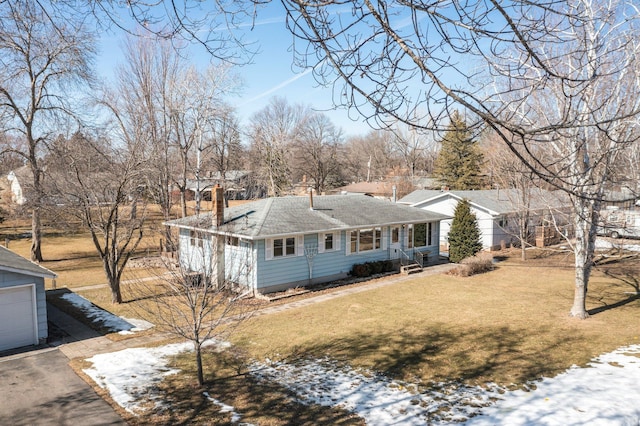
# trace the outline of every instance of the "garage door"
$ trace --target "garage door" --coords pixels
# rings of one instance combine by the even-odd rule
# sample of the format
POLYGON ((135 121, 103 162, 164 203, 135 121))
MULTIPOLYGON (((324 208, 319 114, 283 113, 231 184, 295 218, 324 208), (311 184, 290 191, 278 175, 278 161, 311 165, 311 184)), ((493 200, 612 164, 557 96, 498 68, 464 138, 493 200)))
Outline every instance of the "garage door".
POLYGON ((33 296, 34 285, 14 287, 0 289, 0 351, 38 343, 33 296))

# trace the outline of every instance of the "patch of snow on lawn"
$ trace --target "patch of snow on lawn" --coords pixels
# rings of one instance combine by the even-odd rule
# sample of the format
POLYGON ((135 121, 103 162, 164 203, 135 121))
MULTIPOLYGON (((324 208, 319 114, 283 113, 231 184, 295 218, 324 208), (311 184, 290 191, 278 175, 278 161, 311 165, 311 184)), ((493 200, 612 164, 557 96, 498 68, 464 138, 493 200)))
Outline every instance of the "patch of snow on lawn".
POLYGON ((93 379, 100 387, 106 389, 117 404, 133 414, 144 410, 140 403, 148 398, 152 400, 157 397, 153 391, 153 387, 163 380, 165 376, 177 373, 181 370, 167 368, 168 358, 185 351, 193 350, 193 343, 187 342, 151 348, 131 348, 112 353, 98 354, 86 360, 94 364, 93 366, 82 371, 93 379))
POLYGON ((296 392, 303 402, 320 404, 326 406, 338 406, 361 416, 369 426, 399 424, 409 426, 430 424, 436 422, 461 422, 477 411, 477 407, 487 406, 496 397, 495 393, 482 388, 457 384, 442 385, 428 393, 420 393, 416 385, 387 379, 383 376, 364 371, 358 372, 347 367, 341 367, 327 358, 319 360, 302 362, 296 365, 279 362, 254 363, 251 368, 252 374, 259 378, 276 382, 296 392))
MULTIPOLYGON (((220 413, 231 413, 231 423, 237 423, 241 420, 241 416, 236 412, 234 407, 226 404, 210 396, 208 392, 203 392, 203 395, 211 402, 216 405, 220 407, 220 413)), ((241 426, 253 426, 252 424, 246 423, 240 423, 241 426)))
POLYGON ((595 358, 587 368, 574 367, 551 379, 547 378, 536 384, 536 390, 530 392, 518 391, 506 392, 494 406, 482 410, 482 415, 471 419, 467 424, 472 426, 503 425, 605 425, 638 426, 640 420, 640 344, 621 348, 595 358))
POLYGON ((557 377, 531 383, 536 386, 534 391, 509 391, 490 384, 487 389, 453 383, 440 385, 426 391, 420 391, 417 386, 395 381, 366 372, 358 372, 347 367, 341 367, 327 359, 302 362, 296 365, 277 362, 256 363, 252 365, 252 374, 261 379, 274 381, 296 392, 303 402, 342 407, 362 417, 369 426, 397 424, 408 425, 463 423, 474 426, 499 425, 621 425, 638 425, 640 421, 640 407, 637 403, 640 399, 640 344, 622 348, 594 359, 587 368, 573 367, 557 377))
POLYGON ((75 293, 66 293, 60 297, 82 311, 92 322, 101 323, 104 327, 121 334, 130 334, 134 332, 145 330, 153 327, 153 324, 143 320, 122 318, 100 308, 85 298, 75 293))

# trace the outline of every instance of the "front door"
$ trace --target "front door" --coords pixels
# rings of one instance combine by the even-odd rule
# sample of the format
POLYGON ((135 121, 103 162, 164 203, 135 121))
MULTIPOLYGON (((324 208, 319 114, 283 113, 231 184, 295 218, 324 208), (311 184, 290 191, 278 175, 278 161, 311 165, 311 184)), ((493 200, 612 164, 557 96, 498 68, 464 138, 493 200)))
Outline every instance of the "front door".
POLYGON ((390 242, 389 246, 390 252, 390 259, 392 260, 399 259, 401 256, 400 232, 400 226, 390 226, 390 242))

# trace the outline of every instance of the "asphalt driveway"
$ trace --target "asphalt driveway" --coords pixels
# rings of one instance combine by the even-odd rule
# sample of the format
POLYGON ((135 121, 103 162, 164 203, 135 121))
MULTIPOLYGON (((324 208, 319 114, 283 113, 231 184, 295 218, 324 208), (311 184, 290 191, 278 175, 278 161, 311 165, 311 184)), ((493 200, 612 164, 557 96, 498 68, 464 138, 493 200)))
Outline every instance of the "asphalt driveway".
POLYGON ((23 354, 19 356, 0 357, 0 425, 71 425, 75 426, 92 425, 122 425, 126 424, 116 413, 88 384, 78 377, 68 364, 68 359, 57 347, 23 354))

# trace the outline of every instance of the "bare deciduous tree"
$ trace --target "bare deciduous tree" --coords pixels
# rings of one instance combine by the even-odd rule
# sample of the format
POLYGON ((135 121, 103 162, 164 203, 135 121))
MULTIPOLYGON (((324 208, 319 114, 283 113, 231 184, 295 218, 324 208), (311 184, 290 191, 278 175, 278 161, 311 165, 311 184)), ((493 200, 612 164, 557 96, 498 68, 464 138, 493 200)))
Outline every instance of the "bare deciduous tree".
POLYGON ((89 231, 95 247, 102 261, 105 274, 111 291, 113 303, 123 303, 120 286, 122 275, 130 258, 135 252, 143 237, 143 227, 146 217, 146 204, 142 186, 144 169, 138 152, 116 148, 109 139, 93 140, 77 133, 71 139, 58 141, 48 160, 56 164, 55 169, 51 168, 51 178, 56 188, 55 195, 65 210, 83 223, 89 231))
POLYGON ((195 194, 196 205, 194 210, 197 215, 200 211, 203 173, 208 157, 212 157, 212 161, 223 178, 228 166, 230 152, 239 145, 239 134, 237 121, 231 108, 223 102, 223 97, 235 89, 237 82, 228 65, 209 66, 204 73, 192 67, 177 76, 179 80, 172 83, 170 113, 175 129, 173 144, 180 157, 180 164, 172 180, 180 192, 180 198, 183 217, 187 215, 186 195, 188 178, 193 174, 196 183, 195 194))
POLYGON ((293 149, 296 161, 294 167, 299 173, 305 175, 313 182, 314 188, 317 193, 322 193, 330 186, 335 186, 340 183, 338 149, 341 144, 341 131, 334 126, 326 115, 319 113, 312 113, 305 118, 302 124, 299 136, 293 149))
POLYGON ((268 187, 270 196, 279 196, 291 186, 291 162, 288 150, 292 143, 299 137, 301 124, 309 111, 300 105, 292 106, 283 98, 273 98, 267 106, 252 116, 249 134, 255 158, 259 165, 261 173, 268 187))
MULTIPOLYGON (((212 239, 210 235, 202 233, 193 236, 194 242, 189 251, 182 250, 183 256, 175 267, 167 263, 167 272, 157 275, 154 280, 139 280, 133 284, 131 290, 134 298, 146 301, 136 305, 157 320, 156 326, 176 336, 190 341, 194 344, 198 384, 202 386, 205 380, 202 359, 202 348, 209 340, 225 340, 233 331, 250 313, 247 306, 240 302, 246 295, 233 288, 233 274, 238 269, 230 268, 225 275, 228 279, 221 283, 216 282, 218 274, 215 264, 215 251, 212 251, 212 239), (196 271, 192 270, 194 265, 198 266, 196 271)), ((244 264, 247 260, 230 257, 225 259, 227 264, 244 264)))
POLYGON ((11 147, 8 151, 22 156, 29 167, 33 178, 31 199, 27 201, 32 212, 32 233, 31 260, 43 261, 41 211, 43 196, 43 181, 44 177, 41 159, 46 152, 46 146, 60 130, 54 126, 64 120, 76 117, 73 102, 78 88, 91 82, 90 65, 95 53, 94 39, 83 22, 68 16, 51 16, 41 3, 27 0, 23 1, 8 1, 0 3, 0 120, 1 130, 22 139, 25 144, 18 149, 11 147))
MULTIPOLYGON (((174 147, 176 133, 175 122, 172 118, 172 108, 176 94, 174 84, 178 79, 179 74, 183 69, 183 58, 174 50, 169 42, 129 37, 125 47, 125 63, 117 69, 117 87, 110 96, 110 108, 120 119, 120 126, 127 128, 126 132, 131 136, 135 134, 135 138, 129 139, 129 143, 134 143, 137 150, 144 149, 148 160, 154 166, 147 169, 146 186, 155 203, 159 205, 164 220, 170 220, 173 203, 171 195, 171 186, 175 170, 174 147)), ((170 232, 165 227, 163 234, 167 249, 172 250, 175 246, 170 232)))

